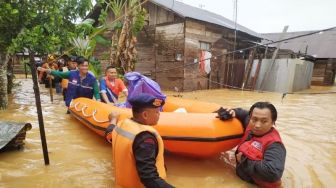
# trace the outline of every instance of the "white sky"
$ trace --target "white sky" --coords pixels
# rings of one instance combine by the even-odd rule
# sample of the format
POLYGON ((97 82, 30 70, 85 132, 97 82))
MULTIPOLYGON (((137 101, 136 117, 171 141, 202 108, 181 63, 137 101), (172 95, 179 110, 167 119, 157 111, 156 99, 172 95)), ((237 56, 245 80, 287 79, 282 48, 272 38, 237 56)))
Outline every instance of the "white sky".
MULTIPOLYGON (((297 31, 317 30, 324 29, 336 26, 336 0, 238 0, 238 7, 237 22, 242 25, 256 32, 263 33, 278 32, 282 32, 284 26, 289 24, 288 32, 297 31)), ((183 3, 198 7, 202 4, 202 8, 221 15, 233 21, 234 0, 177 0, 183 2, 183 3)))

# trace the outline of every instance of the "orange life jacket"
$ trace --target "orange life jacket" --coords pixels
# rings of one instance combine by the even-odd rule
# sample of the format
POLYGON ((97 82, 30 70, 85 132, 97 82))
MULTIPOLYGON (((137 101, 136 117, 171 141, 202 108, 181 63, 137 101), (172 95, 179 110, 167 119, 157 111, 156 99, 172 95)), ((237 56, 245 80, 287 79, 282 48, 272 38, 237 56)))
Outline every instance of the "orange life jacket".
MULTIPOLYGON (((245 132, 241 142, 238 146, 238 152, 242 152, 244 156, 246 156, 248 159, 258 161, 263 160, 264 153, 268 146, 274 142, 278 142, 282 144, 281 138, 277 130, 273 128, 270 132, 260 137, 252 137, 251 140, 246 141, 247 138, 251 130, 248 126, 245 132)), ((252 177, 252 178, 257 185, 263 188, 276 188, 281 186, 281 180, 278 180, 274 182, 267 182, 254 177, 252 177)))
MULTIPOLYGON (((67 89, 69 80, 64 78, 63 78, 61 82, 61 85, 62 89, 67 89)), ((63 67, 62 70, 64 72, 65 72, 69 71, 67 67, 63 67)))
POLYGON ((135 160, 132 148, 135 137, 140 133, 146 131, 153 133, 155 135, 158 142, 158 154, 156 158, 156 165, 158 172, 159 176, 164 179, 166 178, 166 173, 164 165, 164 158, 163 153, 164 149, 163 142, 161 137, 155 129, 150 126, 140 124, 133 121, 129 119, 125 119, 124 121, 119 123, 114 129, 112 133, 113 162, 114 166, 115 174, 115 181, 116 187, 129 188, 143 188, 144 186, 141 182, 138 173, 137 173, 135 160))

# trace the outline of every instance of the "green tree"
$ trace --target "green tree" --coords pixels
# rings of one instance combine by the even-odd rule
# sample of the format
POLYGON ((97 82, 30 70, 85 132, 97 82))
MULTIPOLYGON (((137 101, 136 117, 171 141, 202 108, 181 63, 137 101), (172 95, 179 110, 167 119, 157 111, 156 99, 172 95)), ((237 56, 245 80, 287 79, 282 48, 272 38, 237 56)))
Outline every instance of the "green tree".
POLYGON ((76 28, 74 23, 78 18, 83 18, 92 7, 91 0, 5 0, 0 2, 0 108, 5 109, 8 103, 7 92, 6 66, 9 53, 10 54, 26 51, 32 56, 37 54, 42 55, 50 53, 60 52, 67 48, 70 44, 71 33, 76 28))
POLYGON ((8 47, 11 43, 11 40, 16 37, 20 30, 22 26, 18 23, 23 19, 19 13, 20 8, 17 3, 12 3, 4 1, 0 1, 0 109, 4 109, 8 106, 7 85, 7 65, 9 57, 8 51, 8 47))
POLYGON ((105 38, 100 34, 107 30, 107 28, 103 25, 96 27, 93 26, 93 25, 95 21, 91 19, 86 19, 81 23, 77 25, 76 24, 76 29, 74 34, 72 35, 76 36, 71 39, 71 44, 73 45, 72 49, 77 55, 82 56, 90 60, 89 68, 95 75, 98 79, 100 77, 102 73, 100 61, 96 60, 93 56, 94 51, 96 47, 97 42, 98 43, 105 46, 109 46, 111 42, 105 38))

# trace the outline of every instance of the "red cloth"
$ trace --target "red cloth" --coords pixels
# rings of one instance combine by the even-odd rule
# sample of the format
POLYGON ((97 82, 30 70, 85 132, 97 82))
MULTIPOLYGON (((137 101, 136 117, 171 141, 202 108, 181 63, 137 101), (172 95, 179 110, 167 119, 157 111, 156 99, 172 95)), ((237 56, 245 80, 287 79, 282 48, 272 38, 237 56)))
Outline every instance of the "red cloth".
POLYGON ((204 62, 205 56, 205 51, 201 51, 200 53, 199 64, 199 72, 201 73, 205 73, 205 60, 204 62))
POLYGON ((122 92, 125 88, 126 90, 126 87, 121 79, 117 78, 114 81, 114 85, 107 77, 107 76, 105 77, 106 85, 112 92, 118 96, 120 92, 122 92))

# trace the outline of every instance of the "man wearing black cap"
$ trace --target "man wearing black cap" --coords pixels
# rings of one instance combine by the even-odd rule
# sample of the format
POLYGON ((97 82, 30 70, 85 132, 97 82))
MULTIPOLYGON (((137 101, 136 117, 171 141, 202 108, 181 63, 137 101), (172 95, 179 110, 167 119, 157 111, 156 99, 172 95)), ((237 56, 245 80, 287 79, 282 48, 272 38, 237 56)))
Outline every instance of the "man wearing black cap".
POLYGON ((169 188, 173 187, 165 181, 166 175, 163 152, 164 148, 162 138, 152 126, 157 124, 160 114, 160 108, 164 103, 164 101, 148 94, 140 94, 128 100, 132 107, 133 118, 129 119, 126 119, 116 125, 117 120, 119 115, 116 113, 110 113, 109 118, 111 123, 114 128, 112 134, 113 156, 114 160, 113 160, 115 172, 115 181, 116 187, 133 188, 139 187, 156 188, 169 188))

